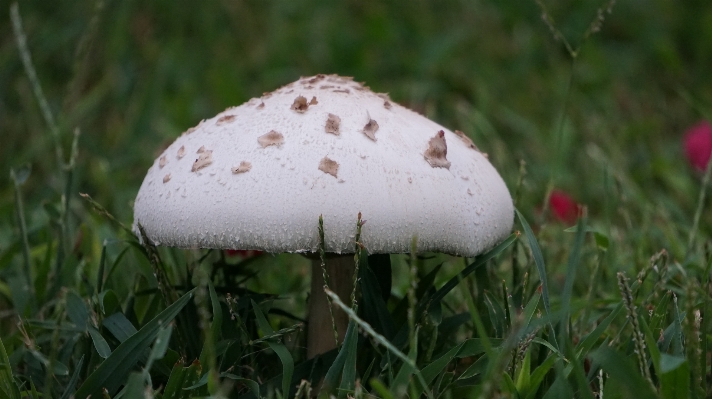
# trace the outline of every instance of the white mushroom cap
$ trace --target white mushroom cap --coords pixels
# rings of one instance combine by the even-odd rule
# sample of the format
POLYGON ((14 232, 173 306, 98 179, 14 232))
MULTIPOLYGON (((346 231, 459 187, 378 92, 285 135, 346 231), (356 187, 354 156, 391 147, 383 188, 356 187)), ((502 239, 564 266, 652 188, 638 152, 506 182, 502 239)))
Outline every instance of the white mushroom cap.
POLYGON ((368 222, 363 225, 361 241, 371 253, 398 253, 410 251, 412 239, 416 235, 418 251, 434 251, 466 256, 474 256, 493 246, 509 234, 513 223, 513 204, 507 186, 487 159, 462 132, 453 132, 350 79, 332 75, 319 75, 302 79, 240 106, 229 109, 187 131, 165 150, 149 169, 135 201, 134 231, 141 223, 148 238, 156 244, 187 248, 257 249, 272 252, 312 252, 318 249, 318 217, 323 214, 326 250, 335 253, 353 252, 358 212, 368 222))

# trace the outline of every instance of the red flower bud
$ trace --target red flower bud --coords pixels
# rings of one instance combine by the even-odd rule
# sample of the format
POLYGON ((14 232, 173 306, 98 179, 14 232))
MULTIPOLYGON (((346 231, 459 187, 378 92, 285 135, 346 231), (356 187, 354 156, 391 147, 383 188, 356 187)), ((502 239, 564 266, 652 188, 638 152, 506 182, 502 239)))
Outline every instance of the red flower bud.
POLYGON ((701 121, 688 129, 683 139, 685 154, 689 163, 696 169, 700 171, 704 171, 708 164, 712 155, 712 125, 707 121, 701 121))
POLYGON ((576 222, 580 209, 580 205, 573 200, 567 193, 555 189, 551 194, 549 200, 549 206, 555 219, 568 224, 572 224, 576 222))

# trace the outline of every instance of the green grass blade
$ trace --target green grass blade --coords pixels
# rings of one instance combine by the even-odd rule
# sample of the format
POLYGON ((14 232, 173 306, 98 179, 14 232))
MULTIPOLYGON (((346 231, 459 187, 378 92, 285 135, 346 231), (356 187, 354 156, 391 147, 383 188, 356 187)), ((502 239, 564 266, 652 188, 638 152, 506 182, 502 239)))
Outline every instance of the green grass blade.
MULTIPOLYGON (((290 385, 292 376, 294 369, 294 364, 292 356, 283 344, 270 341, 267 341, 268 346, 276 353, 282 363, 283 368, 282 387, 282 397, 288 397, 290 392, 290 385)), ((252 301, 254 312, 258 326, 262 330, 264 334, 272 334, 274 331, 256 302, 252 301)))
POLYGON ((179 399, 182 395, 182 391, 183 383, 187 369, 178 362, 173 367, 168 380, 163 391, 163 399, 179 399))
POLYGON ((356 333, 356 323, 350 322, 345 333, 344 344, 342 345, 336 358, 327 372, 322 386, 322 390, 327 393, 330 393, 337 385, 340 376, 342 375, 346 361, 347 355, 346 345, 353 340, 356 333))
POLYGON ((410 364, 414 368, 414 372, 426 393, 427 397, 430 399, 434 399, 432 393, 429 389, 428 384, 424 381, 421 373, 413 361, 399 350, 384 337, 376 332, 370 325, 356 315, 356 313, 349 307, 345 305, 335 293, 327 289, 326 294, 332 299, 333 303, 340 307, 344 312, 364 330, 366 334, 370 335, 375 341, 382 345, 401 360, 406 363, 410 364))
POLYGON ((143 353, 153 342, 161 327, 171 322, 190 300, 195 292, 191 290, 165 309, 129 338, 117 347, 114 351, 84 382, 74 397, 84 398, 90 395, 99 398, 104 387, 111 393, 115 392, 138 361, 143 353))
POLYGON ((395 331, 395 324, 389 312, 383 297, 383 295, 379 288, 379 282, 374 273, 370 267, 361 267, 360 272, 361 276, 359 281, 361 292, 361 308, 363 312, 364 319, 372 325, 376 331, 380 333, 390 340, 393 336, 395 331))
POLYGON ((114 313, 114 314, 106 318, 102 321, 102 325, 117 339, 121 342, 125 341, 135 334, 136 334, 137 330, 134 326, 123 313, 114 313))
POLYGON ((569 256, 564 286, 561 296, 562 311, 559 334, 562 338, 568 336, 567 331, 569 324, 569 314, 574 282, 580 262, 581 253, 583 246, 586 232, 584 219, 579 219, 578 221, 576 234, 573 247, 571 249, 569 256))
POLYGON ((531 374, 529 378, 528 395, 527 393, 526 399, 533 399, 537 392, 539 387, 543 381, 546 376, 559 358, 558 356, 552 354, 547 357, 545 361, 540 364, 531 374))
POLYGON ((339 397, 352 396, 355 388, 357 376, 357 372, 356 368, 357 364, 357 353, 358 333, 356 323, 352 320, 350 320, 347 332, 352 329, 350 337, 346 337, 342 346, 342 350, 346 353, 341 383, 339 389, 339 397))
POLYGON ((518 209, 515 211, 529 243, 529 244, 540 279, 542 290, 542 297, 545 309, 547 314, 551 313, 549 294, 547 272, 542 252, 535 235, 533 231, 525 218, 518 209))
POLYGON ((74 396, 74 392, 77 381, 78 382, 82 368, 84 360, 84 356, 83 354, 78 363, 76 364, 75 369, 66 387, 61 399, 69 399, 74 396))
POLYGON ((657 397, 656 392, 653 391, 649 383, 641 376, 635 363, 628 357, 606 346, 602 347, 591 353, 592 360, 601 366, 605 372, 609 374, 611 378, 616 379, 620 385, 628 392, 629 397, 648 398, 653 398, 657 397))
POLYGON ((10 365, 10 361, 3 343, 0 338, 0 391, 4 397, 11 399, 20 399, 21 397, 19 389, 15 383, 10 365))
POLYGON ((433 295, 431 302, 441 301, 450 291, 458 285, 460 281, 490 260, 494 258, 504 251, 508 247, 520 236, 516 233, 513 233, 499 244, 487 252, 476 257, 474 261, 459 273, 459 274, 452 278, 433 295))
POLYGON ((73 291, 68 291, 66 297, 66 307, 67 315, 74 325, 83 330, 86 330, 90 315, 85 303, 82 298, 73 291))
POLYGON ((660 361, 661 374, 660 375, 660 389, 663 398, 667 399, 690 398, 690 370, 689 363, 684 357, 662 354, 660 361))
POLYGON ((424 380, 428 384, 432 383, 432 382, 447 366, 457 355, 462 348, 465 342, 463 342, 447 351, 447 352, 426 366, 421 370, 424 380))
POLYGON ((590 333, 580 342, 576 348, 577 358, 582 359, 586 356, 598 339, 608 327, 621 312, 624 309, 623 302, 620 302, 612 312, 590 333))

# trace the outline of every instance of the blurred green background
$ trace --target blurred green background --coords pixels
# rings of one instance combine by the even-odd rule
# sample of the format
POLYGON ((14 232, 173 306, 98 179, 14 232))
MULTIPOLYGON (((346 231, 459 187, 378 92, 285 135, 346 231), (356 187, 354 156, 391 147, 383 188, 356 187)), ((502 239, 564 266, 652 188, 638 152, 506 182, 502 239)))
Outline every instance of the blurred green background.
MULTIPOLYGON (((536 221, 551 183, 588 206, 592 219, 619 226, 627 234, 647 235, 650 239, 638 252, 648 254, 686 239, 699 192, 699 176, 685 162, 680 141, 685 128, 712 112, 712 3, 706 0, 680 2, 631 0, 617 2, 609 15, 600 1, 545 1, 548 16, 579 54, 575 61, 542 20, 542 9, 535 1, 203 1, 41 1, 21 1, 19 8, 37 74, 59 126, 65 154, 69 153, 72 131, 80 128, 79 155, 72 193, 87 192, 125 224, 132 221, 132 202, 146 170, 161 148, 202 119, 308 74, 333 73, 350 76, 449 127, 465 131, 490 157, 514 193, 522 159, 528 171, 517 201, 520 209, 536 221), (583 41, 584 34, 602 6, 605 19, 600 32, 583 41)), ((13 194, 8 175, 10 168, 30 163, 33 171, 23 189, 30 228, 45 225, 48 217, 39 204, 56 200, 64 189, 59 181, 52 140, 22 65, 9 17, 9 3, 3 3, 0 12, 0 168, 0 248, 9 246, 15 233, 13 194)), ((84 221, 85 205, 76 197, 70 202, 76 223, 84 221)), ((711 213, 703 214, 702 228, 709 230, 711 213)))

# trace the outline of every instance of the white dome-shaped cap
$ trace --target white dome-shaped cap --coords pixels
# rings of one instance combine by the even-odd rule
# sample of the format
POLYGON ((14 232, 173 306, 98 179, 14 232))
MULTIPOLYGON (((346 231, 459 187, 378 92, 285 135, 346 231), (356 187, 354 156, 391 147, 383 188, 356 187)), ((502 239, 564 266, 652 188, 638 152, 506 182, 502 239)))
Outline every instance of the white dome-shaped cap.
POLYGON ((508 189, 495 169, 463 133, 451 131, 350 79, 333 75, 319 75, 302 79, 240 106, 229 109, 187 131, 165 150, 149 169, 136 198, 134 228, 140 223, 149 239, 156 244, 187 248, 257 249, 272 252, 312 252, 318 249, 318 217, 323 214, 326 250, 334 253, 353 252, 358 212, 367 222, 363 225, 361 241, 371 253, 398 253, 410 251, 412 237, 417 236, 417 251, 434 251, 466 256, 474 256, 493 246, 509 234, 513 223, 513 204, 508 189))

